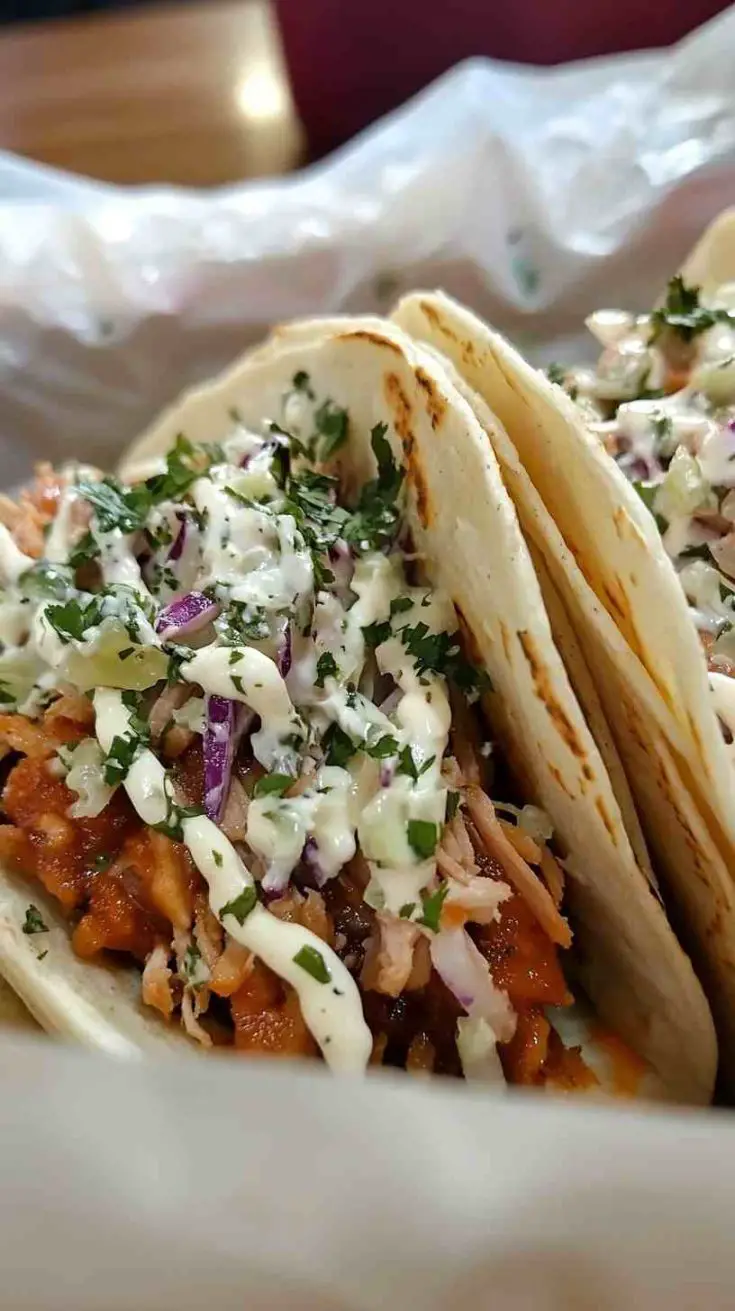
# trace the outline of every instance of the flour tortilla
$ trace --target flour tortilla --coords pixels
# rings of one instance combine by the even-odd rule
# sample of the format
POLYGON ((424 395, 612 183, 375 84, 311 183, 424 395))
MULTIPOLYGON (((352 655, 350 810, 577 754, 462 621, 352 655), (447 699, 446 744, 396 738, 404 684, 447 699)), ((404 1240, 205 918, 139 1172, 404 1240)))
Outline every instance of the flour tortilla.
POLYGON ((689 1102, 709 1100, 717 1055, 711 1019, 697 980, 637 862, 605 766, 578 703, 554 641, 538 583, 512 502, 504 487, 495 456, 472 409, 435 358, 393 327, 372 318, 308 323, 279 330, 269 342, 210 385, 189 394, 143 436, 123 462, 123 476, 137 477, 183 433, 193 441, 218 441, 231 433, 233 411, 245 426, 259 427, 265 417, 281 419, 283 398, 297 372, 307 373, 314 391, 349 410, 349 441, 340 459, 348 482, 356 486, 375 474, 369 431, 378 422, 388 423, 388 439, 407 472, 410 514, 417 549, 425 553, 428 572, 451 596, 465 624, 472 649, 491 675, 493 688, 486 705, 494 736, 529 798, 548 812, 567 860, 569 906, 577 933, 577 957, 582 980, 600 1016, 654 1067, 672 1095, 689 1102))
POLYGON ((570 398, 527 364, 501 336, 441 293, 419 293, 402 300, 393 316, 406 331, 444 352, 500 420, 485 427, 527 536, 542 556, 567 611, 596 682, 605 713, 630 781, 656 866, 670 896, 678 927, 709 992, 721 1034, 723 1067, 731 1087, 735 1087, 735 843, 735 811, 732 773, 712 707, 701 649, 678 581, 653 523, 634 490, 586 428, 570 398))

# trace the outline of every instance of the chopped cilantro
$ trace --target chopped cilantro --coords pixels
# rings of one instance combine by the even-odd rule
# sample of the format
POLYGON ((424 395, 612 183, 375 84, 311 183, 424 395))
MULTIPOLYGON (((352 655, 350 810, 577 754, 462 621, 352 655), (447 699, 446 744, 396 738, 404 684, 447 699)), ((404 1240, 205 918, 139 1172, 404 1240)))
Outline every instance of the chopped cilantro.
POLYGON ((315 412, 314 419, 317 431, 316 449, 320 460, 326 461, 331 458, 347 439, 348 429, 348 412, 334 403, 328 397, 315 412))
POLYGON ((73 583, 72 572, 68 567, 51 563, 44 560, 40 560, 21 575, 18 582, 19 589, 27 596, 34 598, 49 598, 57 600, 63 600, 73 583))
POLYGON ((140 739, 134 736, 130 737, 115 736, 112 741, 110 749, 103 763, 103 775, 105 783, 109 786, 115 786, 124 781, 140 747, 140 739))
POLYGON ((42 918, 41 914, 36 906, 32 903, 26 908, 25 919, 22 928, 22 932, 28 936, 40 933, 47 932, 48 928, 42 918))
POLYGON ((391 624, 387 621, 374 622, 361 628, 366 643, 369 648, 374 649, 389 639, 391 635, 391 624))
POLYGON ((239 692, 241 696, 245 697, 246 695, 242 680, 242 676, 230 673, 230 678, 237 692, 239 692))
POLYGON ((230 915, 242 926, 255 908, 258 901, 255 885, 249 885, 236 898, 222 906, 219 915, 220 922, 225 915, 230 915))
POLYGON ((357 748, 349 736, 336 723, 332 723, 323 735, 322 743, 325 754, 325 760, 328 765, 343 766, 355 753, 357 748))
POLYGON ((180 501, 196 479, 206 473, 213 463, 222 459, 222 449, 215 444, 207 445, 195 445, 180 433, 166 459, 166 472, 149 477, 144 486, 149 497, 149 503, 154 504, 165 500, 180 501))
POLYGON ((83 640, 86 632, 101 621, 101 599, 97 596, 91 596, 86 602, 79 598, 73 598, 62 604, 48 606, 45 612, 48 621, 63 641, 83 640))
POLYGON ((439 932, 440 921, 443 904, 449 891, 449 884, 445 881, 433 894, 422 893, 422 915, 419 922, 434 932, 439 932))
POLYGON ((270 795, 282 796, 295 782, 294 777, 288 774, 274 773, 264 776, 257 780, 253 790, 253 797, 262 797, 270 795))
POLYGON ((307 943, 293 956, 293 961, 297 964, 319 983, 328 984, 331 980, 331 975, 321 952, 307 943))
POLYGON ((182 681, 181 670, 182 665, 191 658, 191 651, 174 650, 168 652, 168 662, 166 674, 167 685, 172 686, 182 681))
POLYGON ((113 857, 108 853, 103 852, 97 855, 92 862, 92 867, 94 872, 101 873, 108 869, 112 863, 113 857))
POLYGON ((325 681, 326 677, 335 678, 339 675, 339 670, 334 656, 329 652, 324 652, 319 656, 316 668, 317 672, 315 682, 316 686, 323 689, 325 686, 325 681))
POLYGON ((11 705, 15 705, 17 698, 11 693, 7 689, 6 685, 0 683, 0 705, 8 706, 11 705))
POLYGON ((151 506, 151 495, 145 483, 126 487, 115 478, 108 476, 97 482, 82 480, 77 484, 79 492, 88 503, 92 505, 97 523, 102 532, 110 532, 117 529, 126 534, 131 534, 143 528, 151 506))
POLYGON ((134 654, 135 648, 131 646, 123 649, 118 652, 118 659, 123 662, 127 660, 131 656, 134 654))
POLYGON ((418 780, 418 771, 410 748, 407 744, 400 753, 399 760, 398 772, 406 775, 414 780, 418 780))
POLYGON ((651 316, 651 327, 650 342, 656 342, 666 330, 672 331, 686 343, 690 342, 698 335, 709 330, 717 321, 735 325, 735 313, 725 309, 713 309, 702 306, 700 302, 700 288, 696 286, 687 286, 681 275, 676 275, 669 281, 665 303, 654 310, 651 316))
POLYGON ((69 565, 74 571, 99 556, 99 546, 93 534, 88 530, 71 550, 68 559, 69 565))
POLYGON ((398 614, 404 613, 411 609, 413 605, 413 600, 409 597, 397 597, 391 601, 389 613, 391 618, 398 614))
POLYGON ((357 506, 345 525, 343 534, 346 540, 360 549, 377 549, 390 545, 396 534, 400 513, 398 498, 403 482, 403 472, 394 461, 391 448, 386 436, 388 430, 386 423, 379 423, 371 430, 371 443, 378 467, 378 476, 363 487, 357 506))
POLYGON ((168 775, 164 783, 164 789, 166 793, 167 807, 167 813, 165 819, 151 826, 156 830, 176 842, 183 842, 184 838, 183 831, 183 820, 200 816, 204 812, 200 806, 179 806, 165 785, 169 782, 168 775))
POLYGON ((217 868, 223 868, 223 858, 222 853, 217 850, 213 848, 212 851, 212 856, 214 863, 217 868))
POLYGON ((399 909, 399 918, 406 919, 410 919, 415 911, 416 905, 415 901, 414 902, 406 903, 399 909))
POLYGON ((295 391, 303 393, 310 399, 315 399, 314 393, 310 385, 310 379, 309 374, 304 371, 298 371, 293 377, 292 382, 292 386, 295 391))
POLYGON ((417 856, 422 860, 431 858, 436 850, 439 834, 438 826, 434 822, 418 819, 412 819, 407 822, 407 836, 409 844, 417 856))
POLYGON ((490 689, 491 683, 486 673, 470 664, 463 655, 456 637, 445 632, 432 633, 424 622, 410 627, 405 627, 398 632, 408 653, 415 659, 417 673, 431 672, 443 675, 462 691, 482 693, 490 689))
POLYGON ((390 735, 386 734, 381 737, 374 743, 366 743, 363 748, 367 755, 375 759, 382 759, 391 757, 397 755, 398 751, 398 743, 396 739, 390 735))
POLYGON ((223 642, 230 646, 240 646, 247 642, 265 641, 270 635, 270 626, 265 608, 256 606, 244 602, 230 601, 225 614, 218 622, 218 631, 223 642))
POLYGON ((182 973, 190 984, 194 987, 199 987, 202 985, 197 982, 197 975, 201 966, 202 960, 201 952, 196 944, 190 943, 187 947, 182 964, 182 973))
POLYGON ((657 446, 666 442, 666 439, 672 434, 673 425, 671 417, 663 412, 659 412, 652 418, 651 424, 657 446))
POLYGON ((566 378, 566 371, 562 365, 557 362, 551 362, 546 368, 546 375, 549 380, 557 385, 564 387, 566 378))
POLYGON ((449 791, 447 795, 446 816, 447 821, 451 821, 457 813, 460 803, 460 793, 457 791, 449 791))

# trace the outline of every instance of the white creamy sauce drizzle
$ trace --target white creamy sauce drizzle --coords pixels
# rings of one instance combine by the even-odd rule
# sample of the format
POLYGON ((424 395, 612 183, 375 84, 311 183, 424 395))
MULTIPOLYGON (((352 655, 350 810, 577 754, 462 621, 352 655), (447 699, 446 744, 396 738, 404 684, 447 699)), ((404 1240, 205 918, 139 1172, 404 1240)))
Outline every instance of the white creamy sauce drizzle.
MULTIPOLYGON (((222 910, 254 886, 252 876, 228 839, 212 821, 202 815, 182 819, 183 839, 195 863, 208 885, 211 909, 230 935, 250 950, 296 991, 305 1021, 331 1068, 343 1072, 360 1071, 366 1067, 372 1047, 372 1037, 363 1017, 359 992, 352 976, 333 951, 313 933, 303 927, 277 919, 260 904, 255 904, 242 925, 234 914, 222 910), (318 952, 330 976, 329 983, 320 983, 293 959, 306 947, 318 952)), ((171 803, 165 787, 166 770, 151 751, 143 747, 129 771, 123 785, 137 813, 147 825, 164 823, 171 803)), ((94 698, 97 737, 104 751, 109 753, 114 738, 131 736, 131 715, 118 691, 99 689, 94 698)))
MULTIPOLYGON (((214 615, 167 647, 178 651, 175 679, 199 686, 204 694, 173 714, 175 722, 206 732, 206 698, 217 697, 248 707, 259 722, 249 741, 255 759, 269 775, 284 775, 248 799, 246 835, 249 848, 262 864, 262 890, 281 893, 301 860, 310 865, 318 886, 337 876, 361 846, 371 873, 372 906, 420 921, 423 891, 435 885, 437 844, 446 813, 446 790, 440 773, 451 724, 445 678, 419 669, 399 631, 423 624, 430 635, 455 632, 456 618, 447 597, 406 583, 402 558, 373 550, 357 556, 341 541, 333 549, 334 576, 320 589, 311 550, 275 476, 273 439, 239 429, 224 445, 225 460, 193 479, 186 493, 193 505, 161 500, 148 512, 145 537, 113 527, 102 531, 93 507, 90 530, 104 590, 95 597, 65 583, 66 575, 36 579, 37 589, 27 597, 17 580, 36 563, 19 551, 6 529, 0 529, 0 573, 8 591, 0 607, 0 678, 23 691, 22 711, 36 713, 46 691, 65 681, 93 688, 98 746, 90 741, 67 766, 78 815, 98 813, 109 790, 97 752, 109 753, 115 738, 134 738, 130 708, 116 687, 146 690, 164 677, 168 655, 155 628, 156 614, 175 597, 207 592, 214 615), (17 656, 27 664, 22 676, 3 668, 17 656), (332 764, 325 736, 341 734, 332 764), (126 682, 121 671, 141 670, 140 681, 126 682), (57 612, 68 599, 73 607, 70 617, 57 612), (382 642, 379 625, 391 634, 382 642)), ((296 989, 306 1023, 333 1069, 363 1069, 372 1049, 357 986, 337 955, 310 931, 277 918, 256 901, 242 922, 226 906, 255 889, 252 873, 218 827, 207 816, 179 813, 165 765, 140 742, 122 783, 143 823, 171 828, 172 818, 209 888, 211 907, 229 933, 296 989), (305 947, 316 952, 330 974, 323 984, 293 958, 305 947)), ((83 493, 72 480, 61 493, 58 515, 48 535, 48 562, 64 567, 81 532, 83 493)), ((291 428, 311 427, 314 409, 293 393, 287 403, 291 428)), ((167 465, 157 462, 154 472, 165 478, 167 465)))

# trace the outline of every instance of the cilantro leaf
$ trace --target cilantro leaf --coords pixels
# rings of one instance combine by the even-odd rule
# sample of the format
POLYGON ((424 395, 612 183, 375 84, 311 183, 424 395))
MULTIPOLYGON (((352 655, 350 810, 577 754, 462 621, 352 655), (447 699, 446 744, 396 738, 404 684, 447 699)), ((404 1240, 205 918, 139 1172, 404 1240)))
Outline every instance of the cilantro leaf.
POLYGON ((443 904, 449 891, 449 884, 445 881, 433 894, 422 893, 422 908, 423 912, 419 922, 434 932, 438 932, 443 904))
POLYGON ((332 723, 323 735, 322 744, 325 754, 325 760, 328 765, 343 766, 356 753, 357 748, 349 736, 336 723, 332 723))
POLYGON ((150 477, 144 485, 152 505, 164 500, 180 501, 196 479, 206 473, 213 463, 222 459, 222 449, 215 444, 205 446, 194 444, 180 433, 166 458, 166 472, 150 477))
POLYGON ((218 917, 221 922, 225 915, 231 915, 239 924, 243 925, 258 903, 257 892, 254 885, 249 885, 236 898, 222 906, 218 917))
POLYGON ((690 342, 698 335, 709 330, 717 321, 735 325, 735 313, 725 309, 713 309, 702 306, 700 302, 700 288, 696 286, 688 286, 681 275, 676 275, 669 281, 665 303, 652 311, 650 342, 655 343, 667 329, 672 331, 686 343, 690 342))
POLYGON ((329 652, 324 652, 319 656, 316 667, 317 673, 315 684, 318 688, 325 688, 325 680, 328 676, 334 678, 338 676, 339 670, 334 656, 329 652))
POLYGON ((101 617, 101 602, 99 597, 93 596, 86 602, 79 598, 73 598, 62 604, 47 606, 45 613, 48 621, 63 641, 77 640, 82 641, 87 630, 97 625, 101 617))
POLYGON ((363 749, 370 757, 380 760, 394 756, 398 754, 398 743, 396 739, 389 734, 385 734, 373 743, 365 743, 363 749))
POLYGON ((408 841, 414 852, 421 859, 429 859, 435 852, 439 836, 439 826, 433 822, 419 819, 412 819, 407 822, 407 835, 408 841))
POLYGON ((257 780, 253 790, 253 797, 263 797, 271 795, 282 796, 295 782, 294 777, 288 774, 274 773, 263 776, 257 780))
POLYGON ((115 786, 123 782, 127 775, 141 744, 140 740, 134 736, 129 737, 115 736, 111 742, 110 749, 103 763, 103 775, 105 783, 109 786, 115 786))
POLYGON ((314 419, 317 431, 317 448, 320 460, 328 461, 346 441, 348 432, 348 414, 347 410, 335 404, 331 399, 327 398, 315 412, 314 419))
POLYGON ((361 631, 368 647, 374 649, 389 639, 391 635, 391 626, 389 621, 384 621, 380 622, 374 622, 363 627, 361 631))
POLYGON ((371 443, 378 467, 378 476, 363 487, 357 506, 345 524, 344 533, 346 540, 361 550, 370 549, 379 549, 391 544, 397 532, 400 516, 398 498, 403 482, 403 472, 394 461, 391 448, 386 436, 388 430, 386 423, 379 423, 371 430, 371 443))
POLYGON ((293 375, 292 386, 295 391, 303 393, 310 399, 315 399, 314 393, 310 385, 310 375, 306 372, 302 370, 293 375))
POLYGON ((48 932, 48 928, 44 922, 40 912, 36 906, 32 903, 26 908, 25 919, 22 928, 22 932, 26 935, 31 936, 39 933, 48 932))
POLYGON ((313 978, 321 984, 328 984, 331 980, 331 975, 323 956, 320 951, 307 943, 294 955, 293 960, 313 978))
POLYGON ((400 753, 399 760, 398 772, 406 775, 413 779, 414 781, 418 779, 418 771, 410 748, 407 744, 400 753))
POLYGON ((146 484, 140 484, 127 488, 117 480, 109 476, 97 482, 82 480, 77 484, 79 491, 85 500, 93 507, 97 524, 102 532, 109 532, 118 529, 125 534, 131 534, 143 528, 151 506, 151 496, 146 484))
POLYGON ((18 581, 18 586, 25 596, 36 598, 49 598, 63 601, 73 583, 72 571, 66 566, 52 563, 45 560, 39 560, 21 575, 18 581))
POLYGON ((95 559, 99 556, 99 546, 93 534, 88 530, 71 550, 68 559, 69 566, 75 570, 95 559))
POLYGON ((426 624, 422 622, 412 626, 407 626, 399 630, 399 635, 408 653, 414 658, 417 673, 430 672, 443 675, 461 691, 483 693, 491 688, 490 680, 486 672, 475 667, 463 657, 457 637, 444 632, 432 633, 426 624))
POLYGON ((397 597, 391 601, 389 612, 391 618, 398 614, 404 613, 411 609, 413 605, 413 600, 409 597, 397 597))
POLYGON ((451 821, 457 813, 460 803, 460 793, 457 791, 448 791, 447 796, 446 817, 447 821, 451 821))

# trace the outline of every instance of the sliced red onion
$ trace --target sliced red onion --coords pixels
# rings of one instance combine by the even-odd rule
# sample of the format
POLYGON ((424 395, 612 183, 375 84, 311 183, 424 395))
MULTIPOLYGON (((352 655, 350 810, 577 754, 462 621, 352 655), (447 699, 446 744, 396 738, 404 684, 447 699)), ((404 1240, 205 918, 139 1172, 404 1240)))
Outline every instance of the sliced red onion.
POLYGON ((156 621, 156 630, 164 642, 189 636, 199 631, 218 616, 221 606, 199 592, 191 592, 173 602, 162 610, 156 621))
POLYGON ((168 557, 168 562, 174 562, 180 559, 185 546, 188 527, 188 522, 185 515, 177 514, 176 517, 180 523, 180 527, 177 535, 171 547, 168 557))
POLYGON ((278 670, 282 677, 286 677, 291 667, 292 661, 292 644, 290 623, 287 625, 277 651, 276 662, 278 670))
POLYGON ((306 839, 302 853, 302 861, 306 865, 313 875, 315 884, 318 889, 322 888, 328 880, 319 860, 318 846, 316 840, 311 836, 306 839))
POLYGON ((515 1031, 517 1019, 506 993, 499 989, 492 980, 488 964, 466 931, 462 928, 443 929, 431 937, 430 952, 433 965, 443 982, 466 1012, 473 1017, 485 1018, 500 1042, 510 1041, 515 1031))
POLYGON ((386 788, 390 786, 393 780, 395 773, 395 765, 387 761, 382 761, 380 766, 379 779, 381 788, 386 788))
POLYGON ((265 453, 275 454, 276 450, 280 448, 284 448, 288 449, 288 443, 285 437, 281 437, 275 433, 266 439, 258 446, 254 449, 245 453, 240 463, 241 469, 247 469, 252 461, 265 453))
POLYGON ((204 767, 204 807, 206 815, 215 822, 220 822, 229 790, 234 755, 236 702, 220 696, 211 695, 206 698, 206 724, 203 741, 204 767))

